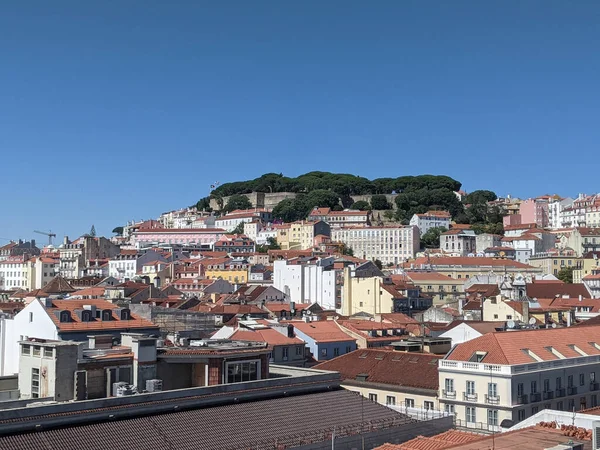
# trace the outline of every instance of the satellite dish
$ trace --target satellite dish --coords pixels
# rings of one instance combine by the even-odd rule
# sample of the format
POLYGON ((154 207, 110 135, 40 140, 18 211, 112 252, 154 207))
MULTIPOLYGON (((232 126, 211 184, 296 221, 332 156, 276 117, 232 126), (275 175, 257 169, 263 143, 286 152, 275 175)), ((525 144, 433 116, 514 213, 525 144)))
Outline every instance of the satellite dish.
POLYGON ((533 317, 530 318, 528 323, 531 325, 535 325, 536 321, 537 320, 533 317))
POLYGON ((511 329, 515 328, 515 322, 513 320, 509 320, 508 322, 507 320, 507 326, 510 330, 511 329))
POLYGON ((552 323, 551 327, 552 325, 552 328, 557 328, 557 324, 556 323, 552 323))

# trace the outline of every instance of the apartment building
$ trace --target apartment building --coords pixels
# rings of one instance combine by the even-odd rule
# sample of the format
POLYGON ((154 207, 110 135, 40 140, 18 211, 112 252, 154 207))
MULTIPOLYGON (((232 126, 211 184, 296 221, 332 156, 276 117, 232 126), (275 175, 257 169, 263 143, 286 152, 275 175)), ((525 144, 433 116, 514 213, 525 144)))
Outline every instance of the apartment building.
POLYGON ((559 271, 565 268, 572 268, 576 269, 580 268, 581 264, 580 260, 572 250, 564 250, 560 251, 539 253, 529 257, 528 264, 535 267, 539 267, 543 269, 543 273, 557 275, 559 271))
POLYGON ((575 199, 568 197, 566 198, 552 198, 549 203, 548 208, 548 215, 549 227, 552 229, 558 229, 562 227, 562 223, 563 211, 567 208, 571 208, 575 199))
POLYGON ((440 402, 444 409, 456 415, 457 425, 472 428, 486 428, 498 431, 501 427, 509 427, 544 409, 552 409, 573 412, 598 405, 600 390, 600 326, 577 326, 566 328, 499 332, 489 333, 456 346, 440 361, 439 369, 440 402))
POLYGON ((314 208, 308 216, 308 221, 323 221, 328 223, 332 228, 339 227, 362 226, 362 227, 370 225, 371 212, 369 211, 352 210, 348 209, 341 211, 335 211, 328 208, 314 208))
POLYGON ((414 257, 419 250, 420 246, 420 237, 418 228, 415 226, 397 226, 395 227, 389 227, 335 228, 331 230, 332 241, 344 243, 347 247, 352 248, 356 257, 369 260, 379 260, 385 265, 395 265, 414 257))
POLYGON ((233 231, 241 224, 249 223, 257 220, 263 223, 267 223, 272 221, 272 215, 270 211, 265 209, 253 209, 249 210, 235 210, 230 213, 220 217, 215 220, 215 227, 224 229, 229 232, 233 231))
POLYGON ((453 256, 466 256, 474 254, 476 251, 476 235, 474 231, 469 229, 453 229, 440 234, 440 249, 453 256))
POLYGON ((449 212, 445 211, 428 211, 427 213, 421 214, 414 214, 410 220, 409 225, 416 226, 419 230, 421 236, 425 233, 431 228, 442 227, 448 229, 450 228, 450 224, 451 216, 449 212))

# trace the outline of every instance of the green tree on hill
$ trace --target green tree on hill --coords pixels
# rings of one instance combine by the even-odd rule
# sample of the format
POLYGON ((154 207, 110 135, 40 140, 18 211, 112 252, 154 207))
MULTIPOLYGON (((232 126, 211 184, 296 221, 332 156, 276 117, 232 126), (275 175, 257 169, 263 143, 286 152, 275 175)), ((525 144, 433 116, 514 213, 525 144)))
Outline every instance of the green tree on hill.
POLYGON ((351 209, 356 210, 364 211, 371 210, 372 208, 368 201, 361 200, 360 201, 354 202, 350 207, 351 209))
POLYGON ((230 212, 236 210, 243 210, 252 208, 252 204, 249 199, 245 195, 235 194, 230 197, 227 202, 224 208, 223 207, 224 212, 230 212))

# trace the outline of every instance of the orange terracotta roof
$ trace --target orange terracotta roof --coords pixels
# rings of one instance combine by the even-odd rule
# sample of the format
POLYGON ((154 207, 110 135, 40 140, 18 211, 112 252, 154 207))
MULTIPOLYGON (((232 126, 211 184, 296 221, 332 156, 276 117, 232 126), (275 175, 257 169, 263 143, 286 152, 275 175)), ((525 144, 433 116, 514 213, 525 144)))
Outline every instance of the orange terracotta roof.
POLYGON ((433 267, 438 266, 488 266, 517 268, 528 269, 533 269, 533 267, 529 265, 515 261, 503 259, 499 259, 484 257, 451 257, 443 256, 441 257, 430 257, 432 258, 423 257, 417 258, 414 262, 414 264, 424 264, 422 265, 431 264, 433 267))
MULTIPOLYGON (((422 272, 416 271, 406 271, 406 275, 413 281, 442 281, 446 282, 451 281, 455 281, 451 277, 434 271, 426 271, 422 272)), ((392 275, 392 280, 395 277, 399 277, 402 275, 392 275)))
POLYGON ((121 320, 113 311, 112 320, 108 321, 97 320, 95 319, 89 322, 82 322, 75 312, 75 310, 83 309, 83 305, 93 305, 99 310, 109 309, 114 311, 120 308, 118 306, 105 300, 97 299, 70 299, 68 300, 52 300, 52 307, 45 307, 45 309, 51 319, 61 332, 80 331, 91 331, 113 329, 124 329, 152 328, 157 329, 159 328, 150 321, 140 318, 133 314, 130 315, 131 320, 121 320), (60 311, 70 311, 70 322, 60 322, 59 316, 54 313, 60 311))
POLYGON ((583 356, 568 346, 573 344, 588 355, 600 355, 600 351, 589 342, 600 342, 600 326, 577 327, 490 333, 472 340, 458 345, 445 358, 451 361, 469 361, 476 351, 486 353, 481 362, 492 364, 524 364, 537 362, 536 358, 529 355, 527 351, 533 352, 539 358, 544 361, 551 361, 561 359, 548 349, 552 347, 566 358, 582 357, 583 356))
POLYGON ((246 341, 265 342, 271 346, 304 344, 304 341, 296 337, 290 338, 274 329, 268 328, 253 330, 237 329, 229 339, 236 340, 246 341))
POLYGON ((283 322, 281 323, 291 323, 299 331, 310 337, 318 343, 352 341, 355 340, 350 336, 342 331, 334 321, 317 321, 313 322, 293 321, 283 322))
POLYGON ((439 450, 481 439, 482 435, 463 431, 449 430, 445 432, 431 437, 418 436, 418 437, 401 444, 385 444, 382 446, 376 447, 376 450, 439 450))

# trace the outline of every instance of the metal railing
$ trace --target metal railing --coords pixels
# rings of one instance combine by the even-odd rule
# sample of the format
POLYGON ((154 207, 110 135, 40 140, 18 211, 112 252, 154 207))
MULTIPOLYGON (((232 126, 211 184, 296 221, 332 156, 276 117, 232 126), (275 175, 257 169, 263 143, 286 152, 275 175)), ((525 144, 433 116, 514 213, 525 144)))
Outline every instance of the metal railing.
POLYGON ((564 397, 565 395, 565 388, 560 388, 555 390, 555 397, 564 397))
POLYGON ((554 392, 552 391, 547 391, 543 392, 543 399, 546 400, 552 400, 554 397, 554 392))
POLYGON ((492 395, 486 394, 485 397, 485 403, 489 404, 496 405, 500 403, 500 397, 497 395, 492 395))
POLYGON ((528 402, 528 396, 525 394, 521 395, 518 395, 517 398, 517 403, 520 404, 527 404, 528 402))
POLYGON ((576 395, 577 393, 577 387, 573 386, 567 388, 567 394, 570 395, 576 395))
POLYGON ((473 422, 456 418, 455 419, 455 425, 457 429, 468 430, 477 430, 486 433, 494 433, 502 431, 499 425, 491 424, 480 422, 473 422))
POLYGON ((463 392, 463 400, 468 401, 472 401, 476 402, 478 398, 478 394, 476 393, 471 393, 463 392))
POLYGON ((599 390, 600 386, 600 383, 596 382, 591 382, 590 385, 590 391, 594 391, 599 390))
POLYGON ((530 400, 533 404, 533 402, 537 402, 541 401, 541 393, 537 392, 538 393, 531 393, 530 396, 530 400))
POLYGON ((442 394, 443 398, 454 399, 456 398, 456 391, 452 390, 453 391, 446 390, 442 390, 442 394))

